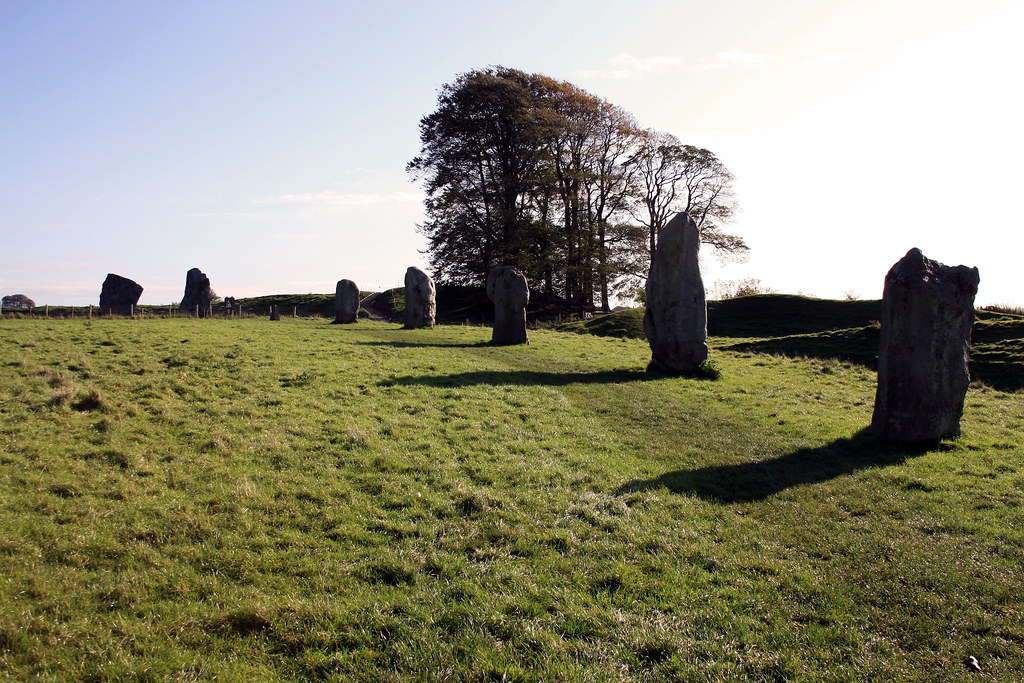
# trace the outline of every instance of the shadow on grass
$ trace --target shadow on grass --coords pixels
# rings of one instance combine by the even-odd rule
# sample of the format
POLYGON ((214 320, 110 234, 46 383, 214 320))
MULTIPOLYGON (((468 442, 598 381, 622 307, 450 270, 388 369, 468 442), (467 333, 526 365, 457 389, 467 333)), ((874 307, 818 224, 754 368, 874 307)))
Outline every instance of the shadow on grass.
POLYGON ((869 428, 865 428, 849 438, 840 439, 820 447, 803 449, 769 460, 669 472, 653 479, 632 481, 619 488, 616 493, 623 494, 654 489, 665 488, 675 493, 691 493, 708 500, 729 503, 748 502, 762 500, 792 487, 823 482, 864 469, 896 464, 931 451, 950 448, 941 444, 902 444, 889 441, 878 436, 869 428))
POLYGON ((477 371, 445 375, 425 376, 401 376, 381 381, 379 385, 383 386, 404 385, 417 385, 441 387, 457 387, 479 385, 506 386, 510 385, 531 386, 560 386, 572 384, 606 384, 658 380, 671 377, 671 375, 639 369, 621 369, 617 370, 586 372, 543 372, 522 370, 518 371, 477 371))
POLYGON ((352 343, 356 345, 401 348, 433 347, 442 348, 482 348, 494 346, 490 341, 469 343, 451 342, 421 342, 399 341, 357 341, 352 343))

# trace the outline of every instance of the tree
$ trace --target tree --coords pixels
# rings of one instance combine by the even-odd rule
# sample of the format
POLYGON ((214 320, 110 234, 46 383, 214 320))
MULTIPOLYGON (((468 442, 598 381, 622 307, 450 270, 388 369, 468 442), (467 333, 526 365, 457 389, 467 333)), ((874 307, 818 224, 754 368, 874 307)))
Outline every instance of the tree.
POLYGON ((441 282, 482 285, 493 265, 514 265, 544 290, 581 309, 610 308, 610 294, 646 276, 659 232, 676 211, 689 211, 701 230, 702 239, 723 253, 742 254, 747 248, 743 240, 724 231, 736 208, 730 171, 709 151, 681 143, 671 135, 642 130, 630 113, 569 83, 500 66, 464 73, 439 91, 437 111, 420 120, 421 151, 406 168, 426 189, 426 221, 418 227, 426 237, 434 276, 441 282))
POLYGON ((584 189, 587 201, 589 224, 594 226, 595 233, 597 289, 600 293, 602 310, 610 311, 610 291, 613 280, 628 271, 629 253, 634 250, 636 231, 632 225, 613 221, 616 217, 627 216, 629 201, 635 187, 633 181, 637 166, 632 161, 640 130, 631 114, 620 108, 602 101, 598 109, 600 115, 599 124, 592 134, 586 159, 590 169, 584 189))
POLYGON ((594 307, 594 294, 600 294, 602 309, 609 310, 609 283, 617 274, 617 251, 624 243, 612 219, 625 213, 631 186, 632 167, 628 164, 638 127, 629 113, 568 83, 560 83, 551 90, 547 105, 554 115, 557 126, 548 142, 554 193, 563 219, 558 234, 563 258, 565 299, 588 309, 594 307))
POLYGON ((635 158, 638 179, 633 214, 647 229, 648 266, 656 251, 658 234, 672 216, 681 211, 688 212, 700 230, 701 242, 715 248, 718 253, 726 257, 743 258, 750 249, 741 237, 725 233, 723 228, 733 218, 738 207, 733 190, 734 177, 725 165, 709 150, 683 144, 671 134, 648 130, 643 133, 642 142, 635 158))
POLYGON ((36 304, 33 300, 22 294, 6 295, 0 301, 3 308, 18 308, 25 309, 34 308, 36 304))
POLYGON ((708 288, 708 299, 715 300, 723 300, 763 294, 776 294, 776 290, 766 285, 758 278, 749 277, 738 280, 717 281, 708 288))
POLYGON ((544 110, 536 106, 538 80, 520 71, 500 67, 466 73, 441 89, 438 110, 420 121, 422 152, 407 165, 409 171, 425 181, 427 221, 419 228, 429 239, 428 247, 436 277, 446 281, 467 284, 484 282, 491 267, 509 262, 535 277, 537 268, 533 261, 542 259, 548 245, 534 214, 536 198, 543 196, 541 176, 545 169, 550 122, 544 110))

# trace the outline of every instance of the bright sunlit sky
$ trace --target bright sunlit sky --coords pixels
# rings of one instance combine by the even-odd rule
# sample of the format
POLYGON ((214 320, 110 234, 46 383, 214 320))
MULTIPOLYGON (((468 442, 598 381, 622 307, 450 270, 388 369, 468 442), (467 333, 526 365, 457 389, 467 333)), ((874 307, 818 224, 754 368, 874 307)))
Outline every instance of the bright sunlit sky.
POLYGON ((401 286, 407 265, 427 266, 424 238, 414 228, 422 218, 422 190, 406 175, 405 164, 419 151, 419 119, 435 110, 438 88, 465 71, 498 64, 567 80, 633 113, 641 123, 713 151, 736 175, 741 214, 731 228, 753 248, 748 263, 724 266, 705 258, 705 283, 752 277, 781 292, 832 298, 879 298, 886 271, 913 246, 940 262, 980 267, 979 303, 1024 304, 1022 219, 1016 203, 1023 185, 1024 4, 1018 0, 700 0, 604 2, 594 0, 389 2, 279 0, 141 2, 134 0, 0 0, 0 294, 23 293, 40 304, 95 304, 108 271, 132 278, 145 288, 141 304, 164 304, 181 300, 187 269, 200 267, 222 297, 334 291, 336 281, 348 277, 365 290, 401 286))

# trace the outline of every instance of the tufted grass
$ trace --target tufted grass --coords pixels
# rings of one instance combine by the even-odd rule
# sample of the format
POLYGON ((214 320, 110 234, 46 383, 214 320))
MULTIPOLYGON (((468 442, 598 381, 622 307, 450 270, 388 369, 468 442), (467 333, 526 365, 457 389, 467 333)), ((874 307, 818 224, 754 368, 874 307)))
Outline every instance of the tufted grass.
POLYGON ((675 378, 643 372, 650 354, 644 341, 533 330, 529 347, 491 347, 487 328, 452 326, 412 331, 369 321, 342 327, 321 319, 10 320, 0 323, 0 629, 0 674, 15 680, 366 680, 751 681, 975 680, 962 661, 974 655, 988 680, 1019 681, 1024 667, 1024 445, 1024 395, 975 384, 967 397, 962 437, 926 449, 880 443, 867 431, 874 393, 874 373, 849 361, 740 351, 734 339, 711 339, 720 379, 675 378))

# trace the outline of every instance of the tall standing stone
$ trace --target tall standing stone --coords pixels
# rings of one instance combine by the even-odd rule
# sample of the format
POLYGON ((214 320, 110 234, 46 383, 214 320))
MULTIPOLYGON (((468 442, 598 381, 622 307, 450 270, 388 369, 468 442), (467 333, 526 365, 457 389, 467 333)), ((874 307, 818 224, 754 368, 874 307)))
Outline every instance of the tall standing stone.
POLYGON ((184 295, 180 305, 180 310, 190 313, 198 312, 198 317, 206 317, 208 313, 212 296, 212 291, 209 278, 197 268, 192 268, 187 273, 184 295))
POLYGON ((346 279, 338 280, 336 287, 335 306, 336 317, 334 322, 345 324, 357 322, 359 305, 360 301, 359 296, 359 288, 353 281, 346 279))
POLYGON ((528 344, 525 309, 529 301, 529 290, 526 278, 517 268, 509 266, 497 266, 490 271, 487 281, 487 293, 489 300, 493 302, 495 307, 495 318, 492 335, 492 344, 528 344))
POLYGON ((423 271, 415 267, 408 267, 405 277, 405 314, 404 319, 406 328, 434 327, 436 311, 436 291, 434 281, 423 271))
POLYGON ((108 273, 102 285, 99 302, 99 306, 101 315, 121 315, 128 316, 133 314, 134 308, 137 304, 143 291, 143 287, 131 279, 112 273, 108 273))
POLYGON ((974 318, 974 300, 980 279, 978 269, 965 266, 948 266, 926 258, 919 249, 913 248, 889 270, 884 282, 876 395, 872 423, 873 428, 885 438, 907 442, 926 442, 959 435, 965 397, 970 381, 969 368, 970 336, 974 318))
POLYGON ((646 309, 643 321, 643 328, 652 351, 652 358, 649 368, 676 373, 694 373, 708 357, 707 336, 707 314, 705 294, 698 258, 700 239, 698 227, 686 212, 680 212, 660 232, 656 250, 646 285, 646 309))

